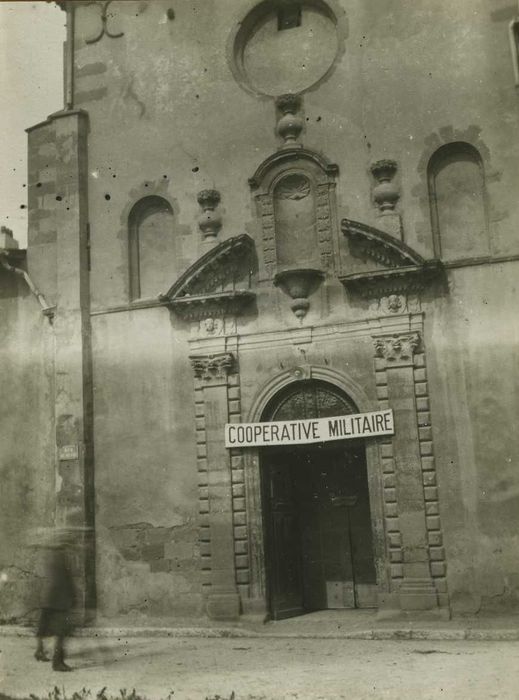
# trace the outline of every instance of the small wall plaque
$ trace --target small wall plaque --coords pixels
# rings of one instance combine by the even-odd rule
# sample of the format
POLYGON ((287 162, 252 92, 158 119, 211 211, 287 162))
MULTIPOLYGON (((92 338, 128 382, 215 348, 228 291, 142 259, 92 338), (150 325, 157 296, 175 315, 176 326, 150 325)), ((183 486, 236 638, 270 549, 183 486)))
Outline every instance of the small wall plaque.
POLYGON ((60 461, 75 460, 79 459, 79 448, 78 444, 72 444, 70 445, 64 445, 58 447, 58 457, 60 461))

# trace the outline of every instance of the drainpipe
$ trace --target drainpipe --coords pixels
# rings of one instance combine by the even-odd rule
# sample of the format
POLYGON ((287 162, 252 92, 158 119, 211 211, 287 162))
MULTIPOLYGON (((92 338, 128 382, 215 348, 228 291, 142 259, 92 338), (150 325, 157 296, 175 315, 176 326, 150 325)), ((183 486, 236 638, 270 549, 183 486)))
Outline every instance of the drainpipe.
POLYGON ((0 251, 0 264, 3 268, 20 276, 24 279, 30 290, 38 301, 42 309, 42 313, 52 321, 55 311, 55 306, 49 305, 45 298, 34 284, 29 275, 25 270, 16 267, 10 264, 7 259, 8 252, 4 251, 0 251))

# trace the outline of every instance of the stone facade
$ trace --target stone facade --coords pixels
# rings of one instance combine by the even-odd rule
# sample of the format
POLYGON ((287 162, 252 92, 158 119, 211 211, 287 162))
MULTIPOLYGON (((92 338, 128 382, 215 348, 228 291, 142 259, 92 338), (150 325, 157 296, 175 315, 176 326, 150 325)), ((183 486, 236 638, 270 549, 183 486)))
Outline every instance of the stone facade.
POLYGON ((84 557, 78 568, 85 612, 113 619, 211 616, 218 619, 269 615, 271 580, 264 486, 266 453, 254 448, 225 449, 224 423, 263 421, 282 390, 296 382, 321 382, 341 392, 362 412, 393 408, 396 435, 364 441, 378 607, 381 612, 439 615, 517 608, 519 597, 519 512, 517 320, 519 141, 517 137, 517 52, 508 43, 509 26, 517 24, 516 10, 503 0, 459 0, 455 6, 421 1, 376 3, 357 0, 124 2, 61 2, 69 26, 65 55, 66 108, 29 130, 29 239, 27 252, 0 248, 0 309, 4 330, 1 367, 4 438, 0 447, 3 487, 1 491, 0 616, 5 621, 29 615, 36 583, 25 541, 31 526, 54 522, 86 524, 84 557))

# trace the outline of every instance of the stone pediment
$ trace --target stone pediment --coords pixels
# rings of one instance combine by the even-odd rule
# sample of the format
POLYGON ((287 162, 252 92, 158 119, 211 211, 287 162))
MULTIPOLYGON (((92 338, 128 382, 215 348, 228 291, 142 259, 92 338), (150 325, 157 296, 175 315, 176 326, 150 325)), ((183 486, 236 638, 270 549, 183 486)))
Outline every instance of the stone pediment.
POLYGON ((340 280, 347 289, 364 297, 384 296, 389 294, 412 293, 420 292, 438 276, 443 268, 441 262, 436 259, 426 260, 409 246, 385 232, 365 224, 344 218, 341 222, 341 230, 348 239, 352 256, 362 261, 362 270, 340 276, 340 280))
POLYGON ((242 234, 223 241, 212 248, 187 269, 164 295, 159 298, 183 318, 197 320, 210 317, 239 314, 245 306, 255 300, 255 294, 251 289, 251 276, 255 265, 254 242, 248 235, 242 234))

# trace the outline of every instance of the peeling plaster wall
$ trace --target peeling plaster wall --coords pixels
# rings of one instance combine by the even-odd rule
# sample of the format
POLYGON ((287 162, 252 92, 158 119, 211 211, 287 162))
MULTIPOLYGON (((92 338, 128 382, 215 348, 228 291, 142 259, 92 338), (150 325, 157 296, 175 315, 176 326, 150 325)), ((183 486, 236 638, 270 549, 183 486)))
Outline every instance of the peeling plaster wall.
POLYGON ((172 325, 168 310, 159 308, 135 313, 113 314, 93 317, 95 444, 96 466, 96 496, 98 601, 100 615, 148 614, 156 616, 200 614, 201 609, 201 592, 199 579, 197 478, 193 432, 194 417, 193 382, 185 340, 172 325))
POLYGON ((0 344, 0 385, 2 389, 0 408, 1 439, 0 450, 0 622, 30 619, 38 605, 39 573, 34 550, 30 546, 34 541, 34 529, 52 525, 54 510, 54 458, 55 454, 53 428, 53 334, 48 320, 41 314, 39 305, 24 283, 13 274, 0 269, 0 321, 2 328, 2 340, 0 344))
POLYGON ((472 612, 519 607, 519 436, 516 425, 519 412, 519 378, 517 372, 517 349, 519 341, 519 324, 515 310, 519 302, 517 286, 518 263, 494 266, 491 271, 485 266, 450 271, 450 292, 426 309, 429 333, 426 339, 430 363, 431 406, 437 465, 439 475, 441 512, 444 528, 452 606, 455 612, 472 612))

